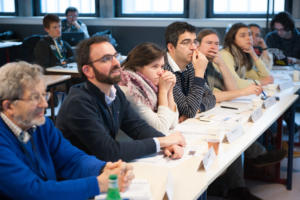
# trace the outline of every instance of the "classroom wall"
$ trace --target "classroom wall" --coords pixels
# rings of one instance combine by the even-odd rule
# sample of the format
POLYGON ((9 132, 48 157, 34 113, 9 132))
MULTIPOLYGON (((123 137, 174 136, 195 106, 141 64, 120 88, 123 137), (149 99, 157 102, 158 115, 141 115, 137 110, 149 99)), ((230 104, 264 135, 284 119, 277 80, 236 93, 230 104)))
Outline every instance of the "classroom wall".
MULTIPOLYGON (((165 27, 172 21, 163 26, 159 25, 160 26, 139 26, 127 25, 129 26, 117 25, 112 26, 104 25, 88 25, 88 29, 91 36, 92 35, 97 32, 107 29, 111 30, 113 37, 117 40, 118 44, 117 50, 123 54, 127 54, 133 47, 142 42, 153 42, 161 46, 161 47, 165 47, 165 42, 164 37, 165 27)), ((16 38, 22 41, 24 38, 33 34, 45 34, 47 33, 43 30, 43 26, 39 24, 1 24, 1 18, 0 21, 0 33, 5 31, 10 30, 16 33, 16 38)), ((229 23, 223 23, 223 27, 218 25, 212 26, 207 25, 204 23, 200 23, 200 25, 194 24, 197 28, 197 32, 204 28, 213 28, 217 30, 220 36, 222 42, 226 28, 225 24, 231 24, 229 23)), ((257 21, 245 21, 246 24, 257 21)), ((261 21, 261 26, 265 25, 261 21)))

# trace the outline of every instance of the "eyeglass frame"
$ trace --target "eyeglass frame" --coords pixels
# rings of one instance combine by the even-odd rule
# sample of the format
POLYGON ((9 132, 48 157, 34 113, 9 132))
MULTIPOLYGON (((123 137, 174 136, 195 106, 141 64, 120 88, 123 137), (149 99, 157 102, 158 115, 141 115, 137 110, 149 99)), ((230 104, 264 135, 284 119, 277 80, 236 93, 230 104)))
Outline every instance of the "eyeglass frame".
POLYGON ((194 39, 193 41, 190 39, 186 39, 182 40, 179 44, 180 44, 184 46, 191 46, 191 44, 194 44, 195 46, 199 46, 200 43, 199 42, 197 39, 194 39))
POLYGON ((67 15, 66 18, 78 18, 78 15, 67 15))
POLYGON ((30 99, 16 98, 11 101, 24 101, 35 102, 37 104, 41 102, 42 98, 48 102, 50 100, 51 96, 51 92, 45 92, 44 94, 36 93, 37 94, 33 94, 28 98, 30 99))
POLYGON ((108 54, 105 55, 100 58, 93 61, 88 62, 87 65, 94 65, 92 64, 96 62, 107 63, 108 61, 111 62, 112 62, 113 58, 117 59, 118 61, 118 58, 121 54, 118 52, 117 51, 114 55, 108 54))

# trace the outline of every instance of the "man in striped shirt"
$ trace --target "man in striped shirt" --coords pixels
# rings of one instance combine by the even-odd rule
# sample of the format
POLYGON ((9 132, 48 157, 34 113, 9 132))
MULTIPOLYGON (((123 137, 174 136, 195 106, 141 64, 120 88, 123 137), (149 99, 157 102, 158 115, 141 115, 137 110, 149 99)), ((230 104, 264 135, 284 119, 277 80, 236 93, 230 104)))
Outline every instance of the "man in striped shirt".
POLYGON ((207 57, 197 50, 198 42, 196 38, 196 28, 193 26, 185 22, 174 22, 168 26, 165 33, 165 37, 167 48, 166 64, 165 69, 173 72, 176 76, 176 84, 173 90, 174 94, 174 99, 178 107, 180 117, 179 122, 183 121, 187 118, 191 118, 195 116, 197 112, 202 112, 210 109, 215 106, 216 100, 212 92, 209 88, 204 78, 205 71, 208 63, 207 57))
MULTIPOLYGON (((204 54, 197 50, 199 43, 196 37, 196 28, 193 26, 185 22, 174 22, 168 26, 165 33, 165 37, 167 48, 167 55, 165 61, 166 64, 165 69, 173 72, 176 76, 176 84, 173 89, 174 99, 178 108, 180 117, 179 122, 184 121, 185 119, 194 117, 197 112, 203 112, 214 107, 216 103, 216 99, 209 87, 204 76, 208 64, 208 60, 204 54)), ((261 200, 250 192, 246 186, 243 174, 242 160, 239 156, 227 169, 219 178, 214 181, 208 189, 208 194, 226 197, 232 200, 242 199, 247 200, 261 200)))

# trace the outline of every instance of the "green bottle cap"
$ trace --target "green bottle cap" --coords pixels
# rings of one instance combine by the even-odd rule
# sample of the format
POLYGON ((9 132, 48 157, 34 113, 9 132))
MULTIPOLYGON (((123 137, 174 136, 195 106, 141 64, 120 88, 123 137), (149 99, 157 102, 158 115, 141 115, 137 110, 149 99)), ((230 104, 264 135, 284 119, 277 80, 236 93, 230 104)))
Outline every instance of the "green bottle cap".
POLYGON ((116 180, 117 179, 117 175, 115 174, 111 174, 109 177, 110 180, 116 180))

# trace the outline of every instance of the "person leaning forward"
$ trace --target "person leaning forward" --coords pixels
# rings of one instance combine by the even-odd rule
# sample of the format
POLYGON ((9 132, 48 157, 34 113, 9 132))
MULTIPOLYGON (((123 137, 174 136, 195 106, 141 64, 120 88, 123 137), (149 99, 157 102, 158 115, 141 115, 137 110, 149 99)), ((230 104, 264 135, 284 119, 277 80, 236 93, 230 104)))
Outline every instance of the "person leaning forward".
POLYGON ((176 133, 166 136, 149 125, 136 113, 117 84, 121 78, 121 69, 119 61, 116 58, 118 54, 106 37, 96 36, 81 42, 78 47, 77 56, 77 63, 80 73, 87 79, 84 83, 77 87, 72 88, 62 105, 56 121, 58 127, 63 133, 65 137, 71 141, 71 143, 88 153, 94 155, 100 159, 114 161, 120 159, 127 161, 156 153, 162 148, 165 154, 173 158, 180 158, 183 154, 183 148, 186 142, 180 133, 176 133), (134 140, 125 142, 115 141, 119 128, 134 140))
POLYGON ((39 65, 34 65, 24 62, 15 62, 4 65, 0 69, 0 79, 1 83, 0 88, 0 149, 1 153, 0 158, 0 199, 29 199, 33 200, 38 199, 48 200, 55 199, 86 199, 107 191, 108 187, 108 178, 110 174, 117 174, 120 180, 119 184, 120 190, 125 190, 129 185, 134 176, 132 172, 132 167, 124 162, 120 161, 114 163, 101 161, 92 156, 86 154, 69 143, 55 127, 50 119, 44 117, 45 108, 48 106, 47 101, 50 95, 46 91, 46 87, 42 77, 42 69, 39 65))

